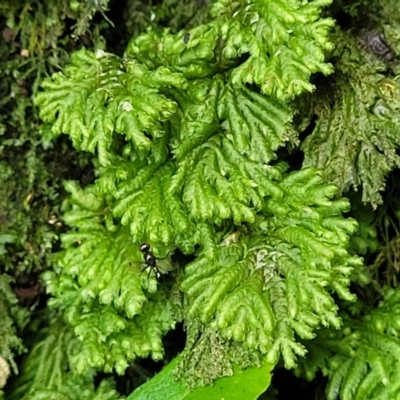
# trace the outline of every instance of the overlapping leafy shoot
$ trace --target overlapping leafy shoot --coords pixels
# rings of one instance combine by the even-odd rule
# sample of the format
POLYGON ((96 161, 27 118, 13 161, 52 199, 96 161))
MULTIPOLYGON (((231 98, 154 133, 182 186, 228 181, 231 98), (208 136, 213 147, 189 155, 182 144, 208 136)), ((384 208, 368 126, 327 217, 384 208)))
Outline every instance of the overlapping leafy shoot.
POLYGON ((274 363, 282 353, 287 368, 295 367, 295 355, 304 355, 305 349, 295 338, 311 339, 318 326, 340 326, 331 292, 346 300, 354 300, 348 289, 352 268, 361 261, 347 253, 349 237, 357 228, 355 221, 341 217, 349 208, 348 201, 335 197, 339 189, 325 183, 320 172, 311 168, 288 174, 286 164, 276 162, 276 150, 283 145, 296 143, 296 135, 291 125, 292 113, 287 102, 302 92, 313 90, 308 78, 315 72, 331 73, 331 67, 324 63, 324 51, 332 48, 326 36, 333 21, 319 18, 320 8, 330 2, 220 1, 214 5, 212 22, 176 34, 149 32, 133 40, 122 58, 99 51, 94 54, 84 50, 74 53, 70 66, 43 83, 44 92, 35 97, 42 119, 49 124, 53 135, 68 134, 77 150, 93 152, 98 158, 98 180, 85 190, 70 182, 67 186, 72 195, 65 207, 65 219, 72 230, 63 236, 64 249, 54 270, 44 275, 48 291, 53 294, 52 304, 63 311, 67 321, 82 342, 74 364, 82 373, 89 367, 122 373, 133 358, 150 355, 157 360, 163 356, 161 337, 181 319, 191 326, 210 328, 234 346, 240 344, 249 351, 269 356, 274 363), (143 263, 138 246, 146 240, 170 272, 172 285, 157 283, 154 276, 140 273, 143 263), (176 249, 197 256, 184 270, 169 257, 176 249))
POLYGON ((368 310, 360 304, 359 310, 365 315, 362 317, 343 314, 344 326, 340 331, 324 330, 318 334, 317 338, 308 344, 309 353, 306 360, 301 360, 298 372, 304 374, 308 379, 312 379, 319 370, 330 379, 327 389, 327 400, 334 400, 338 398, 344 400, 359 400, 368 398, 379 399, 394 399, 399 397, 400 387, 397 377, 399 372, 400 358, 400 341, 399 337, 400 327, 400 318, 398 308, 400 293, 398 289, 389 289, 379 307, 372 310, 368 310))
MULTIPOLYGON (((400 167, 400 158, 397 153, 400 145, 399 124, 399 114, 400 106, 399 99, 400 89, 398 76, 394 75, 387 61, 383 60, 379 53, 375 54, 366 42, 360 46, 361 39, 337 30, 335 37, 336 48, 332 56, 336 59, 334 77, 327 84, 323 85, 311 99, 317 116, 316 126, 311 135, 304 140, 302 145, 305 155, 304 166, 312 166, 322 168, 326 171, 328 177, 345 192, 352 188, 362 188, 362 201, 376 206, 382 203, 381 193, 385 187, 386 176, 393 170, 400 167)), ((373 31, 370 35, 370 40, 380 40, 373 31)), ((381 44, 383 51, 391 51, 386 44, 381 44)))
POLYGON ((88 370, 84 375, 76 375, 71 367, 71 359, 78 349, 76 345, 77 339, 71 330, 60 320, 52 319, 50 326, 38 332, 32 345, 28 356, 22 364, 22 372, 11 388, 11 393, 6 398, 10 400, 34 400, 49 399, 72 400, 112 400, 121 399, 114 387, 113 379, 103 379, 96 388, 93 382, 95 370, 88 370))

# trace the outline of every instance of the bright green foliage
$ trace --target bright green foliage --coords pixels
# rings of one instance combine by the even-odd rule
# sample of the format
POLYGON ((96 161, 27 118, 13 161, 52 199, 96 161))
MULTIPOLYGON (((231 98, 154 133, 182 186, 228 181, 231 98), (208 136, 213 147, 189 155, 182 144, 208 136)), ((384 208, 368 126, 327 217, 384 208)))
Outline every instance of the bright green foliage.
POLYGON ((314 111, 318 118, 313 133, 303 141, 302 148, 305 153, 304 166, 311 166, 323 168, 331 180, 340 187, 342 192, 355 188, 362 187, 362 200, 375 206, 382 203, 381 193, 384 188, 387 175, 394 169, 400 167, 400 158, 396 152, 400 145, 399 115, 400 105, 400 89, 398 76, 393 76, 385 63, 362 47, 357 38, 339 31, 336 35, 337 47, 333 55, 337 60, 333 80, 324 85, 313 99, 314 103, 314 111))
POLYGON ((333 49, 328 39, 328 32, 333 23, 331 19, 320 19, 319 12, 322 6, 328 5, 331 1, 320 1, 301 4, 297 0, 287 4, 278 0, 272 4, 243 0, 238 2, 222 1, 216 2, 211 11, 215 19, 208 24, 201 25, 189 31, 190 35, 188 44, 183 41, 184 32, 178 35, 161 35, 150 33, 133 40, 128 48, 128 54, 134 54, 141 61, 154 67, 162 65, 171 67, 191 77, 200 77, 220 69, 224 69, 235 64, 236 60, 245 55, 247 59, 231 70, 230 77, 234 84, 257 84, 264 94, 271 95, 280 100, 291 98, 305 91, 310 91, 314 88, 309 82, 310 73, 321 72, 328 74, 332 72, 331 66, 324 62, 324 50, 333 49), (152 43, 156 43, 158 52, 149 51, 152 43), (303 29, 302 24, 307 24, 307 29, 303 29))
MULTIPOLYGON (((380 57, 366 41, 365 31, 383 32, 394 53, 399 54, 399 11, 395 1, 371 0, 337 1, 329 8, 330 0, 215 0, 169 0, 156 4, 144 1, 23 0, 1 4, 0 87, 5 94, 0 101, 0 178, 0 267, 16 280, 15 292, 21 297, 20 277, 45 270, 41 280, 50 296, 43 314, 50 327, 38 333, 36 321, 21 333, 33 340, 19 377, 8 376, 13 357, 24 350, 17 336, 27 317, 18 305, 7 274, 0 277, 0 387, 8 379, 5 391, 12 399, 117 399, 111 380, 94 386, 96 372, 125 374, 141 373, 139 358, 170 361, 169 332, 183 321, 187 338, 184 351, 167 369, 166 374, 186 381, 170 382, 168 394, 195 398, 198 392, 221 398, 220 376, 232 381, 268 361, 274 367, 295 368, 311 380, 320 369, 328 379, 327 399, 396 399, 399 395, 398 290, 387 290, 398 283, 398 203, 381 197, 389 173, 399 167, 399 60, 380 57), (139 244, 149 242, 159 270, 145 267, 139 244), (342 18, 346 12, 352 29, 345 32, 339 27, 330 35, 333 20, 320 15, 342 18), (79 175, 90 156, 93 160, 95 183, 79 175), (48 271, 48 255, 60 233, 61 247, 48 271), (353 188, 361 191, 350 202, 340 196, 353 188), (32 105, 32 93, 44 124, 40 129, 35 109, 32 105), (81 154, 76 161, 68 149, 69 140, 81 154), (95 13, 104 20, 93 27, 90 22, 95 13), (298 132, 305 129, 308 137, 300 142, 298 132), (298 172, 302 149, 306 157, 302 168, 298 172), (55 309, 59 320, 50 320, 51 309, 55 309), (109 16, 117 26, 107 31, 109 16), (133 35, 125 50, 124 36, 133 35), (107 53, 100 32, 108 38, 107 53), (65 178, 66 199, 59 178, 65 178), (384 208, 372 210, 385 199, 384 208), (386 292, 382 305, 373 308, 386 292), (36 90, 43 74, 42 91, 36 90), (197 388, 217 382, 217 387, 197 388), (69 55, 81 43, 84 48, 69 55), (105 16, 107 6, 115 8, 105 16), (364 266, 358 255, 367 258, 364 266)), ((156 377, 137 394, 151 397, 159 382, 156 377)), ((270 375, 257 369, 263 389, 270 383, 270 375)), ((389 179, 391 198, 399 197, 389 179)))
POLYGON ((15 374, 18 370, 14 360, 15 355, 21 354, 24 349, 21 341, 17 336, 16 328, 23 328, 27 321, 28 314, 26 310, 19 306, 17 298, 11 289, 9 285, 12 281, 11 277, 5 274, 0 274, 0 313, 1 317, 0 322, 0 357, 9 364, 9 369, 12 369, 15 374))
POLYGON ((171 74, 169 69, 161 68, 153 72, 134 62, 124 62, 126 71, 119 70, 123 61, 117 57, 107 54, 100 50, 95 55, 82 49, 73 55, 71 65, 62 73, 55 74, 52 81, 45 81, 43 86, 47 91, 36 96, 36 104, 41 106, 41 118, 48 122, 54 122, 57 114, 57 121, 51 129, 56 136, 62 132, 68 132, 76 149, 93 152, 97 149, 100 165, 105 166, 110 164, 110 149, 113 142, 113 131, 123 134, 127 143, 123 151, 132 157, 142 159, 147 155, 152 141, 144 135, 150 133, 153 139, 162 138, 167 134, 161 124, 176 111, 176 105, 160 94, 158 88, 174 85, 183 89, 185 81, 179 74, 171 74))
MULTIPOLYGON (((198 94, 198 103, 193 106, 189 103, 182 112, 184 116, 179 129, 170 141, 179 164, 169 162, 154 174, 156 165, 145 166, 136 176, 134 166, 124 168, 125 175, 115 189, 115 196, 118 200, 113 210, 115 217, 122 217, 122 225, 129 224, 135 243, 148 238, 154 246, 160 245, 171 246, 171 242, 176 244, 186 252, 192 252, 192 246, 197 243, 207 244, 213 234, 208 223, 222 224, 224 220, 233 218, 236 224, 243 222, 255 222, 255 211, 261 210, 262 198, 279 190, 273 181, 280 176, 280 167, 265 167, 260 162, 267 162, 272 156, 272 151, 284 143, 286 130, 284 125, 289 118, 288 112, 280 106, 244 89, 242 93, 260 100, 260 104, 253 104, 253 122, 259 124, 260 128, 251 135, 244 124, 245 120, 239 109, 232 119, 223 123, 229 133, 229 138, 221 134, 216 134, 208 140, 218 127, 218 120, 213 107, 221 93, 218 87, 221 83, 217 80, 212 86, 198 94), (258 147, 264 129, 264 135, 272 130, 270 141, 258 147), (236 149, 235 142, 241 147, 240 152, 236 149), (149 196, 153 199, 153 204, 148 203, 149 196), (261 117, 263 111, 269 113, 261 117)), ((230 102, 231 98, 222 95, 227 107, 236 107, 238 103, 230 102)), ((108 185, 109 177, 107 175, 99 181, 103 191, 108 185)), ((164 158, 153 153, 156 161, 164 158)), ((242 108, 245 113, 249 112, 245 103, 242 108)), ((223 117, 224 108, 220 112, 223 117)))
MULTIPOLYGON (((288 368, 295 366, 294 352, 304 356, 304 349, 295 342, 294 334, 307 339, 312 339, 314 329, 320 325, 340 327, 335 305, 328 292, 334 289, 345 301, 354 299, 347 290, 352 267, 360 264, 358 257, 350 257, 346 251, 350 234, 358 228, 354 221, 342 219, 341 213, 350 209, 347 200, 330 201, 337 191, 336 187, 323 184, 323 178, 315 171, 311 169, 286 175, 275 187, 275 191, 264 204, 264 217, 258 217, 253 226, 259 233, 248 233, 238 243, 234 234, 225 239, 222 247, 217 247, 211 225, 199 225, 204 238, 198 238, 198 243, 204 243, 203 254, 187 267, 182 287, 187 294, 188 306, 186 313, 188 320, 195 318, 219 331, 223 338, 245 343, 248 348, 266 353, 272 349, 272 362, 282 352, 288 368)), ((67 223, 80 229, 62 236, 66 251, 60 255, 60 269, 58 274, 47 272, 44 277, 48 290, 56 297, 51 304, 64 310, 66 319, 83 342, 81 351, 75 360, 80 371, 91 365, 108 371, 115 365, 119 373, 124 370, 127 361, 150 353, 155 359, 162 356, 160 336, 172 327, 178 313, 172 306, 179 298, 171 298, 161 289, 154 295, 144 293, 143 288, 152 293, 156 288, 153 278, 148 282, 145 275, 140 276, 141 256, 127 229, 114 225, 100 198, 95 185, 83 191, 71 183, 69 189, 72 193, 70 210, 64 217, 67 223), (146 337, 147 329, 157 335, 146 337), (105 351, 112 344, 113 351, 105 351), (96 343, 104 341, 103 348, 96 343), (91 327, 96 325, 96 334, 91 327)))
POLYGON ((101 201, 91 193, 82 193, 81 189, 71 184, 69 189, 73 191, 71 210, 64 215, 65 220, 72 226, 79 227, 79 231, 63 235, 62 240, 66 250, 58 255, 59 261, 59 275, 49 270, 42 276, 49 292, 56 296, 49 305, 64 311, 65 319, 82 342, 79 351, 71 362, 81 374, 91 366, 109 372, 115 367, 116 371, 121 374, 125 371, 129 361, 150 355, 155 359, 161 359, 163 355, 161 336, 174 327, 176 314, 174 303, 180 299, 165 290, 157 291, 157 284, 153 275, 147 280, 147 272, 140 273, 143 267, 142 258, 137 245, 133 244, 128 231, 124 228, 117 228, 111 224, 102 225, 104 215, 101 201))
POLYGON ((312 169, 286 175, 281 183, 279 196, 273 196, 265 201, 265 217, 258 219, 254 225, 259 232, 242 232, 244 238, 228 245, 219 246, 213 251, 206 251, 187 267, 182 287, 188 298, 187 318, 196 318, 218 330, 223 338, 245 343, 246 348, 258 349, 262 353, 270 352, 271 362, 275 363, 280 352, 288 369, 295 365, 295 354, 304 355, 304 348, 295 342, 295 333, 304 339, 314 338, 313 330, 321 325, 340 327, 340 321, 336 315, 336 307, 329 293, 334 290, 344 300, 350 301, 354 298, 347 290, 353 266, 360 266, 360 260, 356 257, 350 257, 346 250, 350 234, 358 228, 354 221, 342 219, 341 213, 348 210, 348 202, 343 200, 330 201, 330 197, 338 191, 335 187, 323 184, 323 179, 312 169))
POLYGON ((398 379, 400 360, 400 314, 398 305, 400 300, 400 290, 387 290, 386 296, 378 307, 368 312, 363 318, 344 317, 345 324, 341 331, 326 330, 318 334, 317 339, 307 344, 309 352, 308 359, 300 361, 301 371, 308 379, 312 379, 319 370, 330 379, 326 390, 327 400, 333 400, 338 398, 342 400, 385 399, 397 399, 400 394, 400 387, 398 379))
POLYGON ((310 91, 314 88, 308 81, 311 73, 320 72, 328 74, 332 71, 331 66, 324 64, 324 50, 332 49, 332 44, 328 41, 327 34, 334 21, 328 19, 320 19, 319 15, 321 7, 329 5, 332 1, 314 1, 303 3, 296 1, 286 2, 282 1, 266 2, 251 1, 234 2, 224 0, 214 3, 212 14, 224 20, 220 27, 223 40, 227 41, 222 52, 223 56, 230 61, 248 52, 249 57, 246 61, 232 71, 232 83, 254 83, 258 85, 263 93, 273 95, 279 99, 290 98, 305 91, 310 91))
POLYGON ((93 372, 89 372, 85 375, 77 375, 70 371, 70 360, 77 351, 77 340, 69 329, 58 320, 53 320, 50 327, 42 330, 36 335, 36 340, 22 366, 22 374, 14 383, 6 399, 11 400, 111 400, 122 399, 115 390, 112 380, 108 379, 102 381, 96 390, 93 383, 93 372))
POLYGON ((287 368, 295 367, 295 355, 305 355, 305 349, 296 340, 296 335, 310 340, 319 326, 340 326, 336 306, 331 296, 334 291, 345 301, 355 300, 348 290, 352 269, 361 262, 347 253, 349 238, 357 229, 356 221, 343 219, 342 213, 349 210, 348 201, 336 198, 337 187, 326 184, 321 173, 311 168, 288 174, 286 163, 274 162, 279 147, 296 145, 296 135, 291 123, 293 113, 287 103, 294 96, 314 89, 309 79, 312 72, 331 73, 331 67, 324 62, 324 51, 332 48, 327 36, 332 20, 319 18, 320 8, 329 2, 274 2, 273 8, 269 3, 242 0, 235 3, 222 1, 214 3, 211 22, 174 34, 152 30, 132 40, 123 58, 100 51, 93 53, 83 49, 75 53, 68 68, 43 82, 44 91, 35 97, 42 118, 49 126, 50 138, 67 133, 77 149, 93 153, 97 156, 98 180, 85 190, 69 182, 67 186, 72 195, 65 209, 64 220, 73 230, 62 237, 64 251, 59 254, 54 271, 43 275, 48 290, 53 296, 51 306, 63 310, 65 318, 81 341, 80 352, 72 362, 80 372, 92 367, 122 373, 131 360, 149 355, 156 359, 163 357, 162 336, 183 318, 190 328, 200 357, 188 357, 187 371, 201 371, 200 378, 209 383, 217 377, 228 374, 232 365, 245 355, 249 365, 261 364, 261 355, 268 355, 274 364, 282 353, 287 368), (148 241, 173 285, 156 283, 153 273, 140 273, 143 257, 137 248, 142 241, 148 241), (178 249, 197 258, 183 272, 170 262, 170 257, 178 249), (206 375, 212 341, 226 341, 214 355, 215 369, 206 375), (214 331, 198 340, 199 323, 214 331), (186 295, 184 309, 177 289, 178 281, 186 295), (243 237, 232 240, 238 230, 243 237))

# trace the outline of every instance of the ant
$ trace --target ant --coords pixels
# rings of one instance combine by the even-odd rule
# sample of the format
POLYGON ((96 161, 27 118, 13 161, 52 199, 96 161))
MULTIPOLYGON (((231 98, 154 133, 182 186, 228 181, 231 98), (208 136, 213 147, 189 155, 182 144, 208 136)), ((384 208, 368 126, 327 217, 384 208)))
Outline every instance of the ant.
POLYGON ((153 253, 150 249, 151 249, 150 245, 147 243, 142 243, 140 246, 140 251, 143 253, 145 265, 146 265, 142 270, 143 273, 147 268, 150 268, 148 275, 148 278, 151 272, 151 268, 154 272, 157 280, 158 279, 160 278, 161 274, 157 266, 156 258, 153 253))

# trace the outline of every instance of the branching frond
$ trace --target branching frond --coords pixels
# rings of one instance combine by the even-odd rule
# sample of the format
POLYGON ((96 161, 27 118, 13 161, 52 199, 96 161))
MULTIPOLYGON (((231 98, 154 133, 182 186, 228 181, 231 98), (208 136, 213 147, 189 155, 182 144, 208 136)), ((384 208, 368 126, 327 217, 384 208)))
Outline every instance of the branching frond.
POLYGON ((69 400, 110 400, 121 399, 114 387, 114 382, 110 379, 102 380, 96 389, 93 380, 93 371, 80 376, 70 371, 70 359, 76 353, 78 344, 71 330, 57 320, 53 320, 51 326, 40 331, 29 354, 23 362, 21 376, 14 382, 7 399, 14 400, 37 400, 46 399, 69 400))
POLYGON ((399 103, 400 85, 398 76, 385 76, 380 72, 386 69, 385 64, 357 43, 357 39, 339 32, 336 37, 340 45, 334 54, 340 59, 335 65, 336 73, 331 84, 321 87, 315 101, 315 112, 318 118, 314 132, 302 142, 302 148, 305 153, 304 165, 323 168, 331 180, 340 187, 343 193, 351 187, 362 187, 362 201, 375 206, 382 203, 381 193, 384 188, 387 175, 394 169, 400 167, 400 158, 396 152, 400 146, 399 123, 400 101, 399 103))
POLYGON ((315 340, 306 344, 310 354, 307 359, 300 362, 301 368, 297 373, 303 373, 308 379, 312 379, 319 370, 330 379, 326 391, 328 400, 334 400, 338 398, 343 400, 382 399, 393 399, 398 397, 400 393, 398 378, 400 362, 400 341, 399 337, 400 323, 400 314, 398 310, 398 303, 400 299, 400 291, 397 289, 388 291, 380 306, 366 314, 361 320, 344 315, 344 328, 339 331, 328 330, 320 332, 315 340))
POLYGON ((295 341, 295 334, 304 339, 314 338, 314 330, 321 325, 339 328, 341 323, 336 314, 337 308, 330 294, 334 290, 343 300, 351 301, 355 299, 347 289, 353 267, 362 263, 357 257, 350 257, 345 249, 348 245, 349 235, 355 232, 357 226, 354 221, 342 219, 341 212, 346 211, 349 205, 344 200, 331 201, 330 197, 338 190, 334 187, 322 184, 323 180, 312 170, 304 170, 297 173, 288 174, 281 183, 281 196, 266 201, 266 207, 271 215, 258 220, 254 225, 259 232, 247 232, 243 239, 226 246, 218 246, 213 253, 206 253, 187 266, 182 287, 189 301, 186 313, 189 319, 195 318, 219 331, 222 337, 245 343, 245 348, 252 348, 269 354, 274 363, 281 352, 288 368, 295 367, 295 354, 304 355, 306 350, 295 341))
POLYGON ((47 271, 42 275, 47 289, 55 298, 50 301, 50 306, 62 310, 66 320, 82 343, 79 353, 74 357, 72 364, 81 373, 92 367, 109 371, 115 367, 118 373, 123 373, 129 362, 138 357, 145 357, 150 354, 156 359, 162 358, 163 351, 161 337, 175 325, 175 317, 172 303, 174 299, 169 302, 169 294, 164 290, 160 290, 155 294, 157 287, 156 275, 141 271, 144 269, 143 257, 137 245, 133 243, 128 231, 123 228, 118 228, 104 220, 104 214, 98 212, 101 202, 93 197, 94 202, 90 202, 90 194, 86 194, 86 208, 79 204, 83 197, 79 188, 70 184, 69 190, 73 192, 70 201, 70 208, 64 217, 69 224, 79 228, 64 235, 62 239, 65 250, 57 255, 58 263, 55 267, 55 271, 47 271))

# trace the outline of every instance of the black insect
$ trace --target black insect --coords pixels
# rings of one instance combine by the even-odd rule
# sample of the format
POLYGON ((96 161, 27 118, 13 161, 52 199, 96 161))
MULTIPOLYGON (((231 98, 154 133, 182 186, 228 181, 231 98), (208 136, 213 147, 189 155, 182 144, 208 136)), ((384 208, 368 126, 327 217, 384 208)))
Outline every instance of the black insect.
POLYGON ((150 250, 150 245, 147 243, 142 243, 140 246, 140 251, 145 254, 150 250))
POLYGON ((184 36, 183 41, 186 45, 189 41, 190 39, 190 33, 186 33, 184 36))
POLYGON ((393 51, 386 41, 383 35, 375 31, 370 31, 368 32, 364 32, 361 39, 362 43, 366 46, 368 50, 375 54, 378 57, 386 61, 391 61, 396 57, 393 51))
POLYGON ((145 265, 141 272, 143 272, 147 269, 149 269, 148 276, 148 278, 152 270, 153 270, 157 280, 158 279, 160 278, 161 274, 157 266, 157 260, 153 253, 150 250, 151 246, 147 243, 142 243, 140 246, 140 251, 143 253, 145 265))

